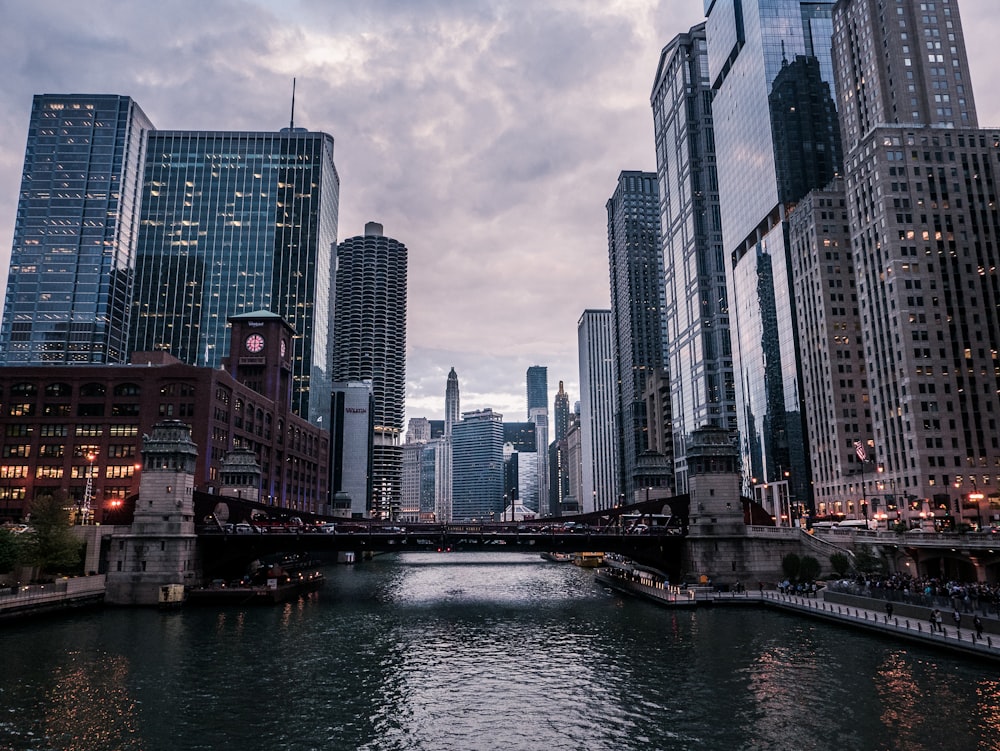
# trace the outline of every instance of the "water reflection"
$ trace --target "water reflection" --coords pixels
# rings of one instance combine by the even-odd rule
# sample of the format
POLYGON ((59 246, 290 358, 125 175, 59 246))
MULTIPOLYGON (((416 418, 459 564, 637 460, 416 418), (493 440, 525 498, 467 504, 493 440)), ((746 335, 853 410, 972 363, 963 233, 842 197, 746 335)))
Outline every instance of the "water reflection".
POLYGON ((83 751, 96 748, 137 749, 142 747, 136 719, 136 704, 125 688, 129 670, 128 661, 121 656, 71 654, 67 655, 67 665, 54 669, 52 676, 52 683, 38 707, 44 718, 43 729, 44 737, 53 747, 73 751, 83 751))
POLYGON ((467 559, 451 554, 413 559, 386 557, 364 566, 329 568, 327 585, 317 596, 269 609, 194 608, 166 614, 150 610, 112 610, 68 619, 9 625, 1 632, 0 747, 6 751, 232 749, 242 751, 299 749, 573 751, 664 751, 670 749, 1000 749, 1000 687, 995 668, 764 610, 724 609, 670 611, 610 593, 594 583, 592 572, 510 554, 467 559))

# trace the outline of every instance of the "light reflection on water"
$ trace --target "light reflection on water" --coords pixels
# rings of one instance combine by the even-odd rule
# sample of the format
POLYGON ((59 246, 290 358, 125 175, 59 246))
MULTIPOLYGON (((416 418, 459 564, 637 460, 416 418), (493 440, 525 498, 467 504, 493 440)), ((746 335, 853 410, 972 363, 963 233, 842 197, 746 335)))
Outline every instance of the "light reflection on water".
POLYGON ((995 668, 903 646, 816 622, 755 609, 666 610, 607 592, 593 582, 592 572, 519 554, 452 554, 385 557, 364 565, 328 569, 328 583, 319 595, 271 609, 191 608, 178 613, 118 610, 6 626, 0 633, 0 749, 112 749, 346 749, 641 751, 669 749, 985 749, 1000 748, 1000 689, 995 668))

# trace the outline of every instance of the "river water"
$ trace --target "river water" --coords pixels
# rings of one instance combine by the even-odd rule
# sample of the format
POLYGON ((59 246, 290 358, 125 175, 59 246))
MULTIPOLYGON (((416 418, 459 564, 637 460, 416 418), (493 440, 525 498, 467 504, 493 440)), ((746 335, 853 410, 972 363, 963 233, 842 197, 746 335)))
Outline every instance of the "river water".
POLYGON ((306 599, 274 608, 190 607, 177 612, 112 609, 4 625, 0 631, 0 749, 45 751, 234 749, 238 751, 301 749, 359 750, 647 751, 673 749, 858 749, 957 750, 1000 749, 1000 669, 802 618, 750 607, 673 611, 611 593, 593 581, 593 572, 523 554, 417 553, 382 557, 366 564, 328 568, 325 588, 306 599))

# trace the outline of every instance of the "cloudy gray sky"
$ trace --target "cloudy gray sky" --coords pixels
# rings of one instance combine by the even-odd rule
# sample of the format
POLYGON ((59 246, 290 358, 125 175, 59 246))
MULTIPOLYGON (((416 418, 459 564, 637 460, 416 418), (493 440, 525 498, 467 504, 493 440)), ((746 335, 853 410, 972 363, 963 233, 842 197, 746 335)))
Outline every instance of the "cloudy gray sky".
MULTIPOLYGON (((159 2, 0 0, 0 69, 5 73, 0 95, 0 290, 5 285, 31 99, 35 93, 113 93, 133 96, 158 128, 275 130, 288 125, 292 77, 298 78, 295 125, 332 133, 341 181, 340 239, 362 233, 365 221, 378 221, 409 249, 407 415, 441 418, 447 371, 454 365, 460 377, 463 410, 492 406, 510 420, 525 420, 525 370, 530 364, 548 365, 550 393, 564 380, 572 402, 579 398, 575 325, 583 309, 609 307, 605 204, 622 169, 655 170, 649 95, 660 50, 672 37, 702 20, 703 0, 166 0, 159 2)), ((1000 94, 991 79, 999 59, 1000 17, 995 0, 963 0, 961 6, 981 124, 1000 126, 1000 94)))

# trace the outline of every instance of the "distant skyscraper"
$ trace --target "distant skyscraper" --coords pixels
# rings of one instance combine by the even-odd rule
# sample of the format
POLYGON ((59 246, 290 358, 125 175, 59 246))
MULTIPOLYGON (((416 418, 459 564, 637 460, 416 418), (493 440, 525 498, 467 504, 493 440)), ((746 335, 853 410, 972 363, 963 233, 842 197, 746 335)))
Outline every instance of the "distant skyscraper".
POLYGON ((570 408, 568 395, 564 389, 564 382, 560 380, 557 394, 554 399, 554 433, 553 437, 555 441, 559 441, 564 440, 568 431, 570 416, 570 408))
MULTIPOLYGON (((674 38, 662 51, 651 97, 656 145, 665 283, 665 317, 671 424, 668 439, 672 443, 659 449, 665 455, 673 454, 677 494, 687 493, 686 444, 693 431, 707 424, 730 429, 736 441, 737 419, 729 327, 729 308, 722 238, 705 24, 701 24, 674 38)), ((658 433, 651 423, 650 432, 658 433)))
MULTIPOLYGON (((228 343, 227 316, 265 309, 282 316, 294 328, 293 403, 296 414, 319 423, 329 414, 332 247, 337 238, 339 179, 333 160, 334 140, 328 134, 297 129, 273 132, 156 131, 150 135, 145 159, 141 225, 139 229, 129 349, 136 351, 166 350, 186 363, 217 367, 228 343)), ((351 375, 337 380, 361 380, 351 375)))
POLYGON ((570 416, 569 398, 564 389, 564 383, 560 379, 558 391, 554 399, 553 420, 554 439, 549 448, 548 466, 549 478, 549 505, 550 513, 557 516, 561 514, 564 509, 564 499, 569 493, 569 476, 566 451, 567 453, 566 437, 568 432, 570 416))
POLYGON ((619 176, 616 190, 607 203, 607 219, 613 335, 618 385, 616 416, 618 434, 620 486, 630 501, 635 491, 638 457, 648 448, 644 394, 647 374, 653 369, 665 367, 664 286, 657 179, 654 173, 623 171, 619 176))
POLYGON ((448 375, 447 380, 445 398, 445 436, 450 435, 452 427, 460 420, 460 394, 458 376, 453 366, 448 375))
POLYGON ((530 420, 531 410, 537 408, 547 408, 548 404, 547 387, 547 367, 543 366, 531 366, 527 369, 526 376, 527 406, 527 413, 530 420))
POLYGON ((505 490, 503 443, 504 435, 502 416, 488 409, 463 413, 461 421, 453 426, 452 438, 453 446, 452 519, 456 521, 486 521, 492 518, 498 520, 503 510, 503 498, 505 490))
POLYGON ((372 379, 374 399, 373 493, 371 513, 376 517, 390 518, 398 511, 401 500, 401 455, 400 442, 404 419, 407 288, 407 250, 404 244, 383 235, 382 225, 370 221, 365 228, 365 235, 345 239, 337 249, 333 360, 333 373, 336 380, 372 379))
MULTIPOLYGON (((147 134, 153 126, 132 98, 113 95, 47 95, 36 95, 33 100, 0 337, 0 364, 74 364, 127 362, 128 315, 138 228, 142 168, 147 134)), ((228 314, 236 311, 225 311, 220 318, 223 328, 228 314)))
POLYGON ((610 310, 585 310, 578 323, 579 372, 581 388, 580 432, 580 464, 581 468, 580 495, 577 500, 583 513, 613 507, 620 502, 618 455, 614 418, 617 401, 612 333, 612 314, 610 310))
POLYGON ((715 93, 712 105, 724 250, 727 268, 730 327, 733 347, 744 491, 788 478, 796 498, 811 506, 811 484, 801 400, 802 390, 789 255, 787 213, 810 189, 822 187, 841 166, 828 156, 833 147, 831 123, 835 112, 830 103, 833 79, 831 52, 833 0, 745 0, 708 4, 707 32, 709 75, 715 93), (811 160, 821 169, 789 172, 804 160, 811 160))
POLYGON ((431 439, 431 423, 426 417, 412 417, 409 421, 406 436, 406 443, 425 443, 431 439))
POLYGON ((440 466, 442 470, 440 488, 440 495, 437 505, 439 512, 438 518, 444 521, 450 521, 452 517, 453 448, 452 433, 454 426, 460 419, 460 393, 458 377, 453 366, 447 376, 445 399, 444 442, 441 453, 440 466))

